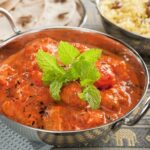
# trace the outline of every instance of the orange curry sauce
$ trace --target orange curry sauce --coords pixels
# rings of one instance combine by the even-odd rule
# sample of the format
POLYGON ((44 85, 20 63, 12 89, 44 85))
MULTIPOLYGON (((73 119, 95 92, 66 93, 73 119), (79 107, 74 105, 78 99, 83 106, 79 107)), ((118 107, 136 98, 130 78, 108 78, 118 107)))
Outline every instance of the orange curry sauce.
MULTIPOLYGON (((43 129, 64 131, 65 130, 77 130, 90 128, 105 124, 114 120, 122 116, 131 110, 139 100, 141 96, 141 92, 138 79, 136 74, 131 66, 124 60, 118 56, 104 50, 103 49, 102 57, 98 60, 96 64, 98 69, 101 73, 101 78, 94 84, 100 91, 101 95, 101 99, 100 108, 96 110, 92 110, 86 102, 82 100, 78 97, 78 93, 82 92, 82 88, 78 82, 71 82, 65 85, 62 89, 60 94, 61 96, 61 102, 55 102, 50 95, 49 88, 42 83, 42 73, 37 64, 35 59, 35 55, 39 48, 40 48, 53 54, 57 57, 57 48, 58 42, 53 40, 49 38, 43 38, 32 42, 26 45, 24 49, 9 57, 1 63, 0 68, 0 113, 5 115, 9 118, 25 125, 43 129)), ((84 45, 77 43, 71 43, 76 47, 82 52, 89 48, 84 45)))

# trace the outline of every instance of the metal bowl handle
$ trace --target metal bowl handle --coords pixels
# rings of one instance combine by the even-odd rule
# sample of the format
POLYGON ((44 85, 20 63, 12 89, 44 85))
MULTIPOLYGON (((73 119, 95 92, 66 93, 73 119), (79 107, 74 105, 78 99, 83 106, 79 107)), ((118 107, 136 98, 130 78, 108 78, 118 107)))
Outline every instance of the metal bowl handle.
POLYGON ((147 98, 145 105, 144 103, 144 107, 143 104, 139 109, 135 116, 131 119, 129 118, 125 118, 124 122, 123 123, 123 124, 128 126, 132 126, 139 122, 140 120, 148 110, 150 107, 150 97, 148 97, 148 100, 147 98))
POLYGON ((17 27, 13 19, 13 18, 10 13, 6 10, 2 8, 0 8, 0 13, 1 13, 6 17, 9 22, 12 29, 15 34, 19 34, 21 32, 17 27))

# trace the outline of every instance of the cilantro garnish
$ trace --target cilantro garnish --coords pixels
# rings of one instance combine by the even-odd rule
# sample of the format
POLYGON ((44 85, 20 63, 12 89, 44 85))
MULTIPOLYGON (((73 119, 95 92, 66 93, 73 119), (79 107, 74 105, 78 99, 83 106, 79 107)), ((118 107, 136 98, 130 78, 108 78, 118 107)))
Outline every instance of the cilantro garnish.
POLYGON ((43 74, 42 79, 45 85, 49 85, 50 91, 51 94, 54 99, 54 100, 59 101, 60 99, 60 92, 63 85, 68 82, 73 81, 79 80, 81 85, 83 89, 83 92, 79 94, 79 97, 83 100, 87 101, 91 108, 95 109, 99 108, 99 105, 101 100, 100 91, 93 85, 95 81, 96 81, 100 78, 100 74, 96 67, 96 61, 100 58, 102 50, 98 49, 90 49, 82 53, 78 52, 80 51, 72 45, 67 42, 65 42, 61 41, 58 46, 58 53, 60 61, 63 63, 63 67, 58 64, 56 58, 51 54, 47 52, 45 52, 41 49, 39 49, 36 55, 36 59, 39 67, 42 70, 43 74))

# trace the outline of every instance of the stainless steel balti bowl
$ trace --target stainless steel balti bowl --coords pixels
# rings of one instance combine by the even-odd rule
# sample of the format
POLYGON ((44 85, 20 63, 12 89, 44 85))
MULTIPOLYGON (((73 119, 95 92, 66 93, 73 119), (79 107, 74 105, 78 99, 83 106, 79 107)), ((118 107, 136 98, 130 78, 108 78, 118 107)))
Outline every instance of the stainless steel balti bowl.
POLYGON ((150 57, 150 37, 145 37, 140 35, 126 30, 118 26, 107 19, 101 12, 101 4, 102 0, 92 0, 92 2, 94 2, 101 18, 102 22, 103 25, 106 32, 124 41, 130 45, 136 50, 143 56, 145 56, 150 57))
POLYGON ((99 47, 110 51, 124 58, 128 58, 130 63, 136 68, 139 79, 141 84, 141 88, 143 92, 138 104, 129 112, 122 117, 110 123, 100 126, 93 128, 83 130, 75 131, 52 131, 34 128, 23 125, 11 120, 4 116, 1 117, 3 121, 10 127, 24 136, 31 140, 44 142, 48 144, 60 146, 72 146, 77 144, 86 142, 90 142, 98 138, 104 138, 105 135, 118 129, 123 125, 132 126, 138 122, 148 109, 150 105, 150 98, 146 98, 146 94, 148 87, 149 76, 147 68, 144 62, 137 52, 132 48, 128 45, 121 41, 113 37, 106 34, 91 30, 77 27, 76 28, 68 27, 59 27, 47 28, 35 30, 24 32, 20 32, 15 25, 11 16, 4 9, 0 9, 0 12, 4 14, 8 19, 15 34, 15 35, 4 41, 0 45, 0 56, 2 56, 5 52, 8 56, 23 48, 26 43, 35 39, 45 37, 50 37, 56 40, 62 40, 72 42, 77 42, 93 46, 94 47, 99 47))

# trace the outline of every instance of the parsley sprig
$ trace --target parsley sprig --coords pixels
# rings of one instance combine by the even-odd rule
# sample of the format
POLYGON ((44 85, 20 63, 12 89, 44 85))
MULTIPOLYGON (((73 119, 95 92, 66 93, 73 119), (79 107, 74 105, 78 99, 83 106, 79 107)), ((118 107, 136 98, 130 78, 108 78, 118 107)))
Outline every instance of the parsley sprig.
POLYGON ((101 100, 100 91, 93 85, 95 81, 96 81, 100 78, 100 74, 95 65, 96 61, 100 58, 102 50, 98 49, 90 49, 82 53, 78 52, 80 51, 72 45, 67 42, 65 42, 61 41, 58 46, 58 52, 59 58, 61 62, 63 65, 58 64, 56 57, 51 54, 47 52, 45 52, 41 49, 39 49, 36 55, 36 60, 39 66, 43 73, 42 80, 44 84, 49 86, 51 95, 55 99, 53 100, 59 101, 60 99, 60 95, 61 89, 67 82, 79 80, 81 85, 83 89, 83 92, 79 94, 79 97, 83 100, 87 101, 91 108, 95 109, 99 108, 99 105, 101 100))

